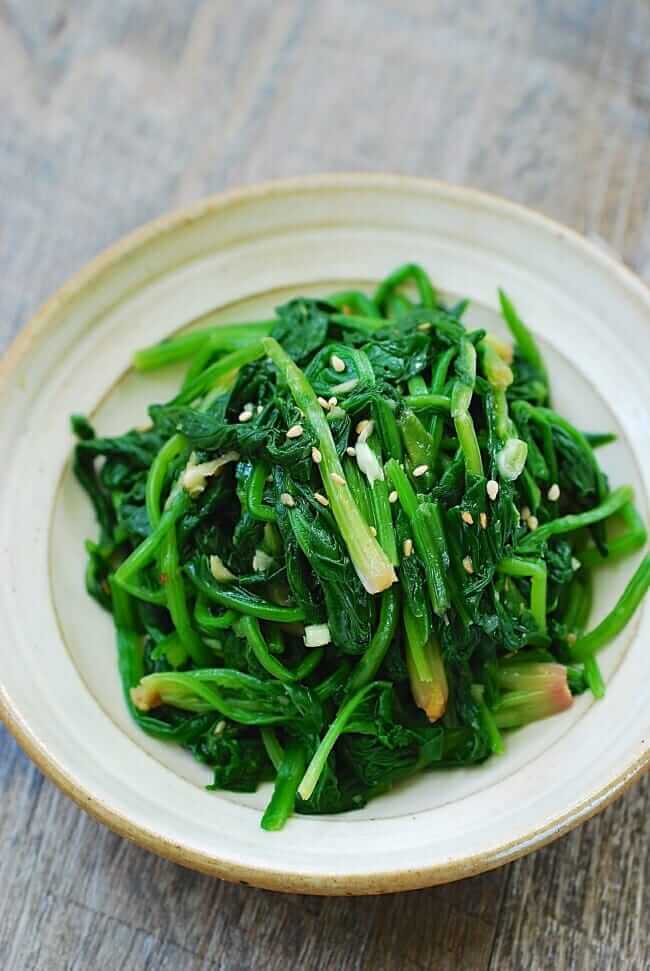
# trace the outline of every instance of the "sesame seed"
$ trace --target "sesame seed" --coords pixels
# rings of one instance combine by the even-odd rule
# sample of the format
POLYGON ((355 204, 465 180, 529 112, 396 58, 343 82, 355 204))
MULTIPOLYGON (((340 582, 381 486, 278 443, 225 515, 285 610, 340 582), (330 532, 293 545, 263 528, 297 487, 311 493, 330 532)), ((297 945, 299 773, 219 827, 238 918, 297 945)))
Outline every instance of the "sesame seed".
POLYGON ((253 417, 253 413, 250 411, 242 411, 238 417, 238 422, 243 423, 249 421, 253 417))
POLYGON ((474 574, 474 569, 472 559, 469 555, 463 558, 462 564, 465 571, 469 574, 474 574))
POLYGON ((315 491, 314 496, 315 500, 321 505, 325 507, 329 506, 329 501, 326 497, 319 493, 315 491))
POLYGON ((263 406, 260 404, 258 404, 256 410, 257 414, 261 414, 263 410, 263 406))
POLYGON ((557 483, 553 483, 548 490, 547 496, 549 500, 554 502, 558 500, 560 496, 560 488, 557 483))
POLYGON ((331 409, 336 407, 338 403, 338 399, 334 396, 333 396, 328 399, 328 405, 331 409))
POLYGON ((394 491, 391 491, 388 498, 389 498, 389 502, 393 504, 393 503, 397 502, 398 498, 398 494, 396 490, 392 490, 394 491))
POLYGON ((566 640, 569 645, 573 645, 575 644, 577 640, 577 635, 573 632, 571 632, 567 634, 566 640))
POLYGON ((376 537, 377 535, 377 531, 375 527, 374 526, 370 526, 369 529, 370 532, 373 537, 376 537))
POLYGON ((320 396, 317 398, 318 402, 324 410, 328 410, 330 406, 327 400, 320 396))
POLYGON ((413 540, 409 538, 404 540, 403 545, 403 555, 406 557, 411 557, 413 550, 413 540))
POLYGON ((338 373, 342 373, 346 368, 344 361, 336 354, 332 354, 330 358, 330 364, 333 369, 338 373))
POLYGON ((461 513, 461 517, 463 522, 469 525, 473 525, 474 521, 472 514, 466 510, 461 513))
POLYGON ((573 571, 576 571, 580 569, 582 565, 580 560, 575 557, 572 556, 571 560, 571 564, 573 571))
POLYGON ((221 721, 217 722, 213 730, 214 735, 219 735, 223 733, 226 727, 226 722, 223 720, 219 720, 221 721))
POLYGON ((413 477, 420 477, 424 475, 428 471, 429 467, 426 463, 421 465, 419 465, 413 469, 413 477))
POLYGON ((295 506, 295 500, 290 494, 286 493, 282 493, 280 496, 280 500, 283 505, 290 508, 295 506))
POLYGON ((301 425, 297 424, 289 428, 285 436, 289 439, 294 439, 300 437, 303 433, 303 429, 301 425))
POLYGON ((319 449, 314 446, 311 451, 312 460, 317 464, 320 464, 322 460, 322 455, 319 449))
POLYGON ((363 419, 358 422, 355 428, 357 435, 361 435, 369 423, 367 419, 363 419))
POLYGON ((345 478, 336 472, 330 473, 330 479, 338 485, 342 485, 346 483, 345 478))
POLYGON ((431 329, 431 325, 432 326, 430 322, 424 322, 420 324, 418 324, 416 329, 421 332, 427 332, 431 329))
POLYGON ((529 515, 527 522, 528 528, 532 531, 536 530, 539 526, 539 522, 537 517, 533 515, 529 515))
POLYGON ((525 523, 529 520, 532 514, 530 509, 528 506, 524 506, 520 511, 520 517, 525 523))
POLYGON ((479 521, 481 528, 486 529, 488 524, 487 515, 484 511, 479 514, 479 521))
POLYGON ((486 485, 486 491, 488 496, 490 500, 494 501, 497 497, 499 489, 499 485, 496 480, 490 479, 486 485))
POLYGON ((356 449, 352 446, 348 446, 346 449, 346 453, 347 455, 352 457, 356 456, 356 449))

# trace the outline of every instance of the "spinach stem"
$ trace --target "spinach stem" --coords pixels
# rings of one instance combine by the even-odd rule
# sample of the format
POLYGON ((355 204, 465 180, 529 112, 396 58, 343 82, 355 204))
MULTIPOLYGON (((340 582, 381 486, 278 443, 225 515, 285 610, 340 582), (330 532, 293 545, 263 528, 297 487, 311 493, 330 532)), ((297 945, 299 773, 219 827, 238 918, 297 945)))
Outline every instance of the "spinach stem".
POLYGON ((529 554, 536 551, 553 536, 569 533, 601 521, 610 517, 633 499, 633 491, 631 486, 623 486, 611 492, 605 501, 589 510, 582 513, 567 515, 550 521, 540 526, 535 530, 528 533, 520 542, 518 546, 518 552, 529 554))
POLYGON ((184 490, 180 490, 169 503, 162 515, 158 524, 146 538, 133 551, 123 562, 114 574, 115 581, 119 584, 131 578, 154 558, 165 537, 175 524, 185 513, 189 506, 189 496, 184 490))
POLYGON ((348 290, 335 293, 327 297, 327 302, 334 306, 340 311, 345 312, 343 308, 348 308, 351 313, 357 316, 376 318, 380 316, 379 310, 372 298, 361 291, 355 290, 348 290))
POLYGON ((190 561, 184 568, 191 581, 207 600, 217 603, 221 606, 259 619, 273 621, 280 623, 294 623, 304 620, 304 611, 298 607, 280 606, 265 600, 238 587, 219 585, 216 581, 207 579, 195 561, 190 561))
MULTIPOLYGON (((397 566, 399 561, 397 551, 396 538, 388 487, 386 480, 384 478, 375 480, 369 487, 371 509, 375 527, 377 531, 377 540, 393 566, 397 566)), ((369 444, 381 466, 381 455, 379 449, 379 444, 376 436, 372 436, 369 444)))
POLYGON ((634 504, 630 502, 621 507, 619 514, 625 525, 625 529, 623 533, 607 543, 607 556, 603 556, 601 552, 595 547, 580 551, 578 558, 584 567, 594 567, 616 563, 626 556, 643 548, 647 540, 647 531, 640 515, 634 504))
POLYGON ((259 664, 273 677, 283 682, 293 682, 298 681, 312 672, 318 664, 324 653, 322 649, 318 648, 308 654, 295 671, 291 671, 271 654, 256 617, 245 614, 237 623, 237 628, 245 638, 259 664))
POLYGON ((164 538, 159 557, 161 577, 166 596, 167 606, 178 635, 195 663, 200 666, 210 663, 211 653, 192 626, 191 619, 187 603, 185 586, 181 572, 179 560, 175 526, 172 526, 164 538))
POLYGON ((484 689, 483 685, 473 684, 471 688, 471 694, 479 710, 479 715, 484 728, 488 737, 491 751, 496 754, 502 754, 505 748, 502 736, 497 725, 494 715, 484 700, 484 689))
POLYGON ((284 751, 282 761, 277 771, 273 795, 263 815, 261 823, 262 828, 267 831, 277 831, 283 828, 287 820, 293 811, 299 783, 304 773, 306 761, 304 748, 299 742, 292 742, 284 751))
POLYGON ((270 761, 277 772, 282 762, 284 755, 284 751, 277 737, 275 730, 269 727, 261 727, 260 732, 264 746, 270 761))
POLYGON ((380 614, 378 623, 370 644, 352 672, 347 685, 347 692, 350 696, 370 682, 375 676, 395 635, 399 616, 399 599, 395 588, 390 588, 382 594, 380 614))
POLYGON ((583 661, 594 655, 604 647, 621 632, 630 620, 646 593, 650 584, 650 553, 646 555, 628 583, 617 603, 607 616, 590 632, 579 638, 570 650, 571 656, 575 661, 583 661))
POLYGON ((411 281, 415 284, 423 307, 434 308, 436 304, 436 293, 428 275, 419 264, 408 263, 399 267, 385 278, 377 289, 374 296, 374 303, 381 310, 389 297, 397 288, 411 281))
POLYGON ((427 392, 415 395, 411 394, 403 397, 402 401, 405 407, 417 412, 418 411, 433 410, 443 414, 449 414, 451 406, 451 399, 444 394, 432 393, 427 392))
POLYGON ((276 321, 269 320, 231 325, 218 325, 167 339, 134 353, 133 364, 138 371, 149 371, 187 359, 202 351, 209 342, 213 353, 219 350, 233 351, 269 333, 276 321))
POLYGON ((194 613, 194 617, 198 627, 209 633, 216 633, 220 631, 230 629, 233 625, 240 615, 235 611, 226 609, 223 613, 216 617, 211 613, 204 597, 199 593, 196 599, 194 613))
POLYGON ((391 458, 399 462, 403 459, 403 451, 402 440, 395 416, 394 410, 386 399, 381 398, 374 401, 372 408, 374 418, 384 452, 391 458))
POLYGON ((276 522, 276 515, 274 509, 263 502, 264 491, 269 469, 262 461, 254 464, 252 472, 249 479, 246 497, 246 502, 248 510, 255 519, 266 522, 276 522))
POLYGON ((499 289, 498 293, 503 317, 523 357, 531 363, 542 376, 547 389, 549 385, 548 376, 541 352, 531 331, 519 316, 514 306, 503 290, 499 289))
POLYGON ((457 377, 453 385, 450 406, 451 415, 465 460, 467 474, 482 475, 483 471, 482 459, 473 420, 469 411, 476 379, 476 366, 477 356, 475 346, 464 337, 460 343, 457 364, 457 377))
POLYGON ((177 405, 189 404, 206 393, 216 384, 218 380, 263 356, 264 352, 263 341, 255 340, 246 346, 227 354, 198 374, 193 380, 189 381, 180 393, 172 400, 172 404, 177 405))
MULTIPOLYGON (((452 347, 438 356, 434 369, 430 390, 432 394, 442 394, 445 386, 450 365, 456 354, 456 348, 452 347)), ((431 452, 432 456, 432 470, 435 472, 443 435, 444 425, 444 416, 435 413, 431 421, 430 431, 432 442, 431 452)))
POLYGON ((311 386, 302 372, 273 338, 264 338, 263 343, 264 349, 286 382, 296 403, 316 433, 322 458, 319 468, 323 484, 336 521, 356 571, 366 590, 372 594, 381 592, 397 580, 392 564, 369 529, 351 495, 326 417, 311 386))
POLYGON ((531 612, 540 631, 545 634, 547 625, 546 616, 547 574, 546 564, 541 560, 527 560, 515 557, 509 557, 501 560, 497 567, 497 572, 514 577, 531 577, 531 597, 530 606, 531 612))
POLYGON ((308 800, 311 796, 325 767, 328 758, 335 744, 356 710, 373 692, 386 686, 388 682, 373 682, 364 686, 357 691, 342 704, 319 745, 307 768, 298 788, 298 793, 303 800, 308 800))

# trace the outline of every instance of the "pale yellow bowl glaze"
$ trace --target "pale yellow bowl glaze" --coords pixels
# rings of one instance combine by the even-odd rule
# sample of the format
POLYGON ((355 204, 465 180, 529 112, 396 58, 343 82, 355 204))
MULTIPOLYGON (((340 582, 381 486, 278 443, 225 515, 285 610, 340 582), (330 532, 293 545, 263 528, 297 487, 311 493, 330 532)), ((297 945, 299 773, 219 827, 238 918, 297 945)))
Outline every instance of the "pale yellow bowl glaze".
MULTIPOLYGON (((108 250, 63 287, 26 327, 0 364, 0 538, 2 545, 0 594, 2 717, 28 754, 78 804, 125 837, 187 866, 230 879, 278 890, 326 894, 373 893, 417 888, 478 873, 537 848, 604 807, 647 766, 650 755, 650 620, 646 609, 602 656, 609 691, 600 704, 583 695, 567 713, 509 736, 507 753, 481 767, 425 774, 355 813, 334 817, 294 817, 282 833, 266 834, 258 826, 268 789, 250 796, 204 791, 210 774, 184 753, 144 736, 130 722, 120 694, 111 621, 83 592, 83 541, 95 533, 91 514, 70 473, 68 416, 73 410, 92 414, 101 432, 114 433, 144 421, 147 402, 164 399, 178 383, 178 370, 136 376, 129 367, 133 351, 214 310, 214 320, 241 320, 261 315, 290 294, 328 292, 352 284, 370 286, 401 261, 419 260, 445 292, 473 299, 469 319, 498 329, 496 287, 504 286, 544 343, 558 408, 587 430, 617 430, 621 439, 601 453, 612 483, 633 482, 642 512, 647 512, 650 444, 646 368, 650 356, 650 293, 633 274, 571 231, 511 203, 462 188, 394 176, 340 175, 280 182, 225 194, 150 224, 108 250)), ((636 565, 636 558, 598 574, 594 620, 609 610, 636 565)))

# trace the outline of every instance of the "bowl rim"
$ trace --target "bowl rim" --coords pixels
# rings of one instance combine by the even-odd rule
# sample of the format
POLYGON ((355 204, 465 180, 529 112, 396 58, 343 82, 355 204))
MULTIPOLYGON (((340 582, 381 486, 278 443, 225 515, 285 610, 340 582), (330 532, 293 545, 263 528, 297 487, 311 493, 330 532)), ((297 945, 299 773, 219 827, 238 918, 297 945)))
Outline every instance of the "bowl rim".
MULTIPOLYGON (((476 875, 512 861, 552 842, 609 805, 650 768, 650 742, 641 755, 627 762, 616 776, 561 815, 547 819, 544 824, 522 837, 476 855, 420 869, 333 877, 327 875, 291 873, 225 861, 173 841, 124 815, 90 794, 48 749, 47 742, 35 735, 0 683, 0 719, 35 765, 84 811, 119 835, 178 864, 226 880, 278 891, 327 895, 344 894, 372 894, 419 889, 476 875)), ((450 202, 462 200, 489 210, 504 212, 523 223, 556 235, 602 266, 607 273, 614 276, 650 310, 650 289, 636 273, 578 232, 530 208, 497 195, 461 185, 433 179, 378 172, 337 172, 266 181, 211 195, 149 221, 107 247, 75 273, 36 311, 5 351, 0 362, 0 396, 11 372, 29 352, 31 345, 47 331, 54 318, 88 286, 153 239, 180 231, 209 215, 273 195, 286 196, 326 189, 397 189, 413 194, 433 194, 450 202)))

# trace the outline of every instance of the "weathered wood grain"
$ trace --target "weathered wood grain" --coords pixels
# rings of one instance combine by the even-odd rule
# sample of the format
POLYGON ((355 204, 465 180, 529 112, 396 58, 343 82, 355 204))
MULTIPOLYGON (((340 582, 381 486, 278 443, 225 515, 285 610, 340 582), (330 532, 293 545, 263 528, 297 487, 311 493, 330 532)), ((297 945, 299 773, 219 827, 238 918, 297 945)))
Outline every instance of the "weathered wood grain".
MULTIPOLYGON (((644 0, 505 0, 497 5, 485 0, 258 0, 254 4, 225 0, 98 0, 0 0, 0 342, 6 342, 47 294, 102 247, 150 217, 209 192, 262 178, 325 170, 387 169, 466 182, 523 201, 604 240, 650 280, 650 9, 644 0)), ((0 737, 0 967, 9 971, 131 971, 277 969, 394 969, 650 969, 650 779, 638 785, 607 812, 553 846, 499 871, 445 888, 375 899, 333 900, 278 895, 224 884, 170 865, 115 837, 66 801, 2 733, 0 737)))
POLYGON ((646 779, 624 798, 569 837, 508 868, 508 882, 495 943, 491 967, 498 970, 532 967, 568 967, 587 971, 592 968, 647 969, 650 965, 650 946, 648 938, 648 917, 650 910, 650 779, 646 779))

